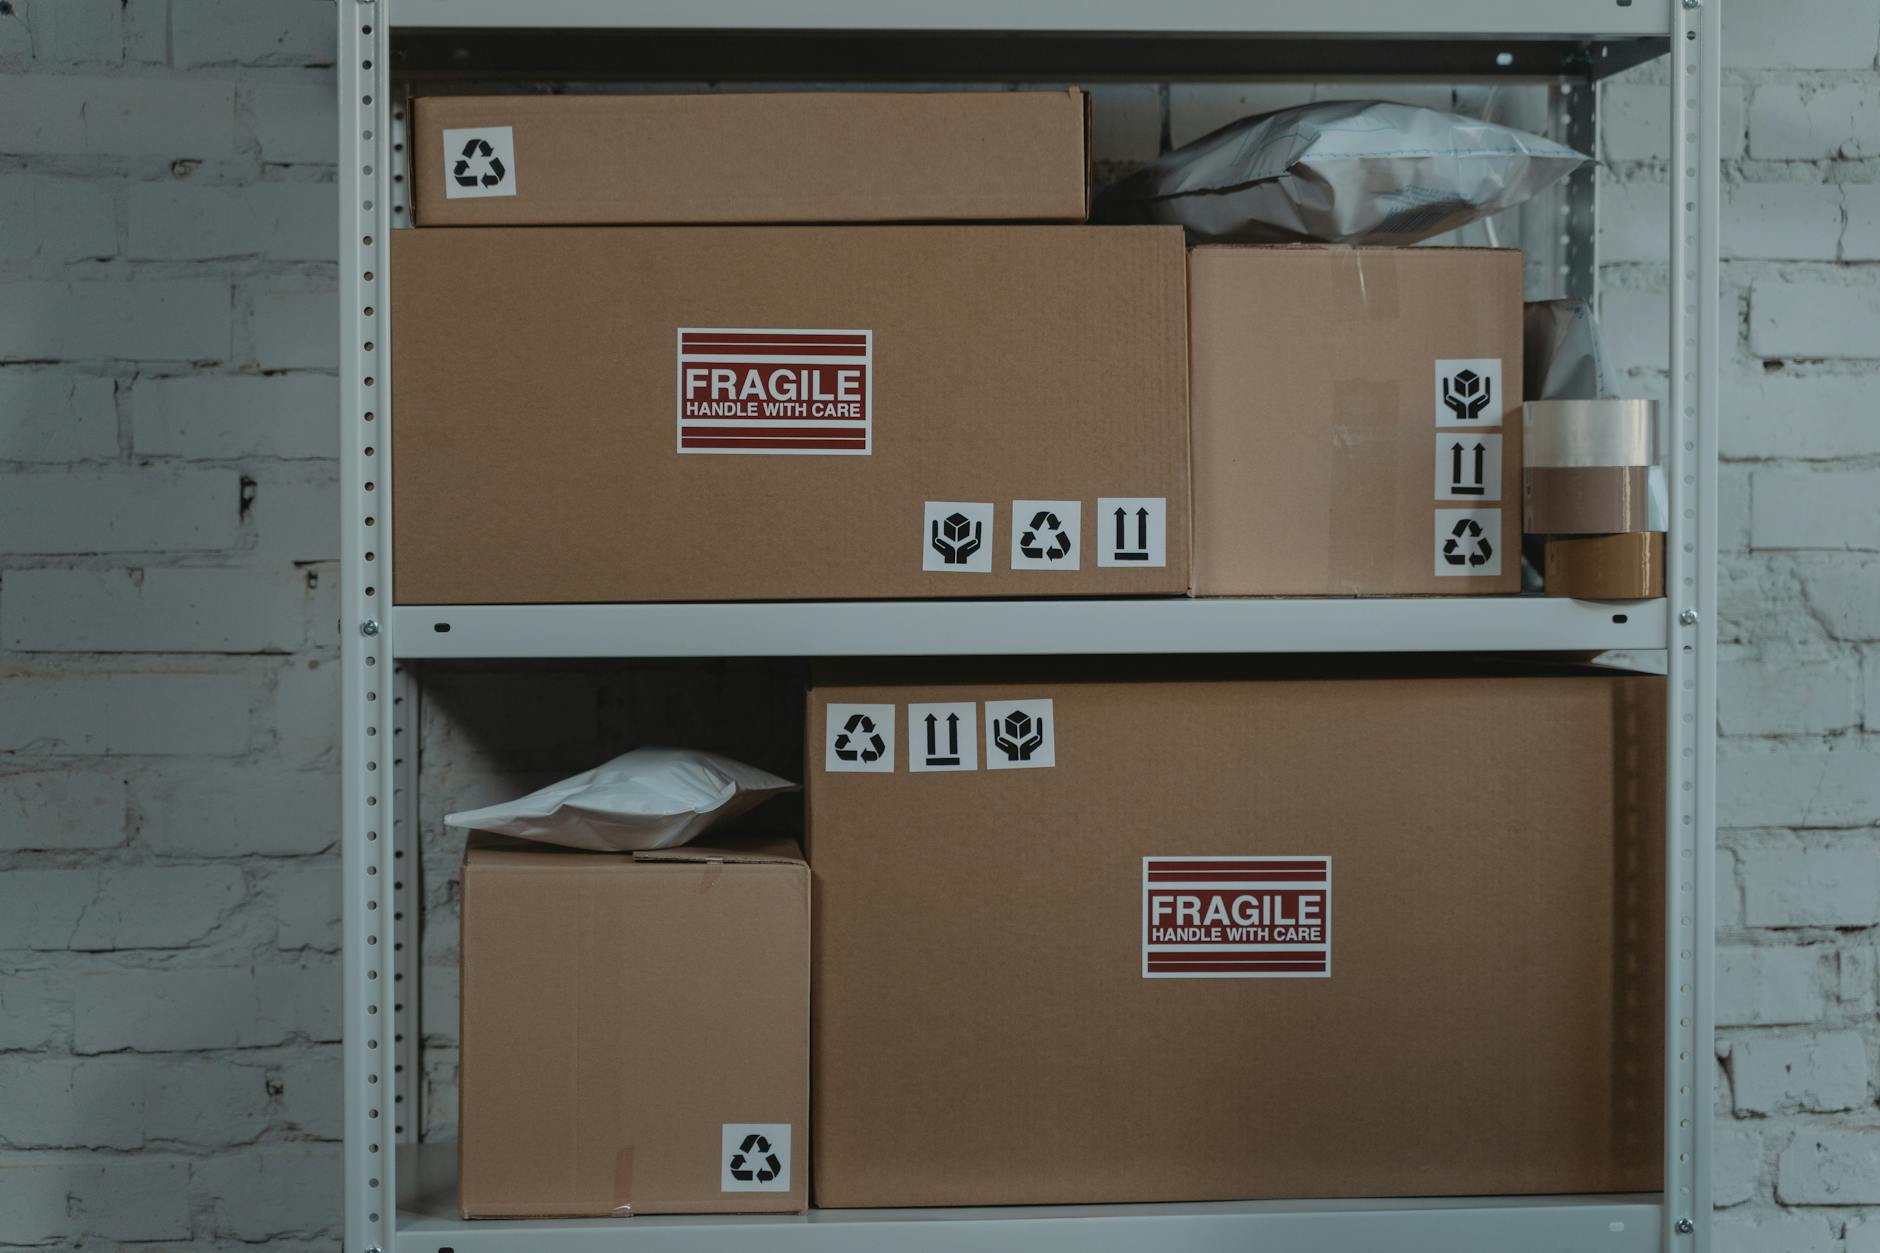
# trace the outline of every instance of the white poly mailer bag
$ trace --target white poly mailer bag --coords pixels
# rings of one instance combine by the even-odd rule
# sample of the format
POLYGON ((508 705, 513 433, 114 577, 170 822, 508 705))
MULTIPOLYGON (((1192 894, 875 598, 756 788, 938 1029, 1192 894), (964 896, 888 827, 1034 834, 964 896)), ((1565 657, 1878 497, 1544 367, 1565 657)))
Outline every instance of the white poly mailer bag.
POLYGON ((1092 221, 1182 225, 1199 241, 1403 245, 1421 241, 1523 203, 1585 162, 1583 154, 1541 136, 1460 115, 1382 100, 1308 104, 1232 123, 1175 150, 1101 193, 1092 221))
POLYGON ((516 800, 445 816, 446 824, 594 851, 652 850, 681 845, 772 796, 797 789, 797 784, 712 752, 650 747, 632 750, 604 764, 516 800))

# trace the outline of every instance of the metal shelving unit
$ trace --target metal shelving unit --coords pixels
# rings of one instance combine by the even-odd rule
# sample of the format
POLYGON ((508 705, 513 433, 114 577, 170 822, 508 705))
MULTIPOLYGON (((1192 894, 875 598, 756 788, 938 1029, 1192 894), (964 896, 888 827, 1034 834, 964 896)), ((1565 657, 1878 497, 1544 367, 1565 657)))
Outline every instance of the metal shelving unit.
MULTIPOLYGON (((532 0, 340 0, 344 815, 345 1247, 348 1253, 469 1253, 526 1248, 563 1251, 964 1249, 1551 1250, 1708 1250, 1712 967, 1720 29, 1720 0, 1329 0, 1298 6, 1271 0, 901 0, 532 0), (905 1211, 813 1211, 807 1216, 466 1223, 456 1218, 451 1146, 417 1146, 415 711, 424 659, 852 655, 1663 650, 1668 678, 1665 1192, 1646 1196, 1284 1202, 905 1211), (1666 600, 1613 605, 1538 599, 944 602, 718 605, 395 607, 391 536, 388 234, 404 222, 403 93, 429 77, 1065 81, 1357 77, 1550 83, 1560 134, 1589 149, 1597 132, 1592 83, 1613 71, 1668 56, 1671 153, 1669 392, 1661 449, 1671 491, 1666 600)), ((1591 295, 1596 277, 1594 180, 1582 175, 1568 187, 1557 232, 1542 231, 1563 292, 1591 295)))

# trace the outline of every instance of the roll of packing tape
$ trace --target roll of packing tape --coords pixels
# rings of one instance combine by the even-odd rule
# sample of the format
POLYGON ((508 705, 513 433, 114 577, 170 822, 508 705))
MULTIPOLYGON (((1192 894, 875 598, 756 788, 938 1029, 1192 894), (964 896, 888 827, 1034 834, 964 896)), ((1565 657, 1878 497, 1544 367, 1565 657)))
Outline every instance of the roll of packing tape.
POLYGON ((1664 595, 1664 534, 1636 532, 1623 534, 1548 539, 1545 545, 1544 570, 1546 595, 1586 599, 1634 599, 1658 597, 1664 595))
POLYGON ((1523 459, 1526 467, 1618 467, 1647 466, 1656 461, 1656 426, 1657 402, 1648 400, 1541 400, 1524 404, 1523 459))
POLYGON ((1527 467, 1524 473, 1525 531, 1530 534, 1588 535, 1621 532, 1643 532, 1649 529, 1649 495, 1650 467, 1638 466, 1527 467))

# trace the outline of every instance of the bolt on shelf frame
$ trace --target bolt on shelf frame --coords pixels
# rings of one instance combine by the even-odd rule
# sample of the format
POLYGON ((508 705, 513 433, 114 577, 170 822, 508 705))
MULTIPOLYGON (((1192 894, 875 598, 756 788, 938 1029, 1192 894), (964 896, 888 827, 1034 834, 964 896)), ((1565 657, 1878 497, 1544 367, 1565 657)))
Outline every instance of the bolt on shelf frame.
MULTIPOLYGON (((1018 7, 1007 0, 776 0, 338 0, 340 197, 345 1253, 429 1253, 558 1245, 567 1249, 1129 1247, 1481 1249, 1504 1248, 1709 1249, 1714 867, 1720 0, 1322 0, 1308 7, 1263 0, 1046 0, 1018 7), (838 620, 873 621, 885 652, 1038 651, 1036 624, 1055 619, 1085 652, 1357 650, 1368 646, 1487 649, 1663 648, 1668 679, 1664 1188, 1663 1196, 1081 1207, 1015 1211, 817 1212, 793 1218, 462 1225, 445 1213, 399 1215, 399 1147, 418 1140, 417 675, 400 662, 429 656, 778 655, 759 644, 761 621, 816 653, 838 620), (608 67, 615 77, 703 77, 717 63, 743 78, 1085 79, 1386 77, 1554 82, 1565 138, 1591 151, 1597 78, 1668 52, 1671 149, 1669 391, 1660 436, 1670 500, 1666 600, 1621 607, 1534 601, 997 603, 927 605, 929 626, 908 605, 393 608, 389 236, 406 221, 403 88, 428 74, 608 67)), ((1591 169, 1567 185, 1555 258, 1565 294, 1591 296, 1597 278, 1591 169)))

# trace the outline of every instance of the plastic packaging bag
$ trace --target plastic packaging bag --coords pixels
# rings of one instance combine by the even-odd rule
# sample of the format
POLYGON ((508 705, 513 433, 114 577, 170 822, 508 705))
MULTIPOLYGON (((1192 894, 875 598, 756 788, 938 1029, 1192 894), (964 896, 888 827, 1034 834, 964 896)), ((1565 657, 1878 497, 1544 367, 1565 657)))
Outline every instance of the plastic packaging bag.
POLYGON ((446 824, 594 851, 652 850, 681 845, 772 796, 799 789, 797 784, 717 754, 694 750, 649 747, 632 750, 604 764, 516 800, 445 816, 446 824))
POLYGON ((1549 139, 1478 119, 1378 100, 1310 104, 1237 121, 1179 148, 1101 194, 1092 220, 1110 223, 1182 224, 1198 240, 1274 243, 1305 242, 1396 245, 1416 243, 1524 202, 1580 165, 1586 157, 1549 139))
POLYGON ((1525 307, 1525 400, 1610 399, 1618 396, 1617 378, 1590 305, 1584 300, 1571 298, 1527 303, 1525 307))

